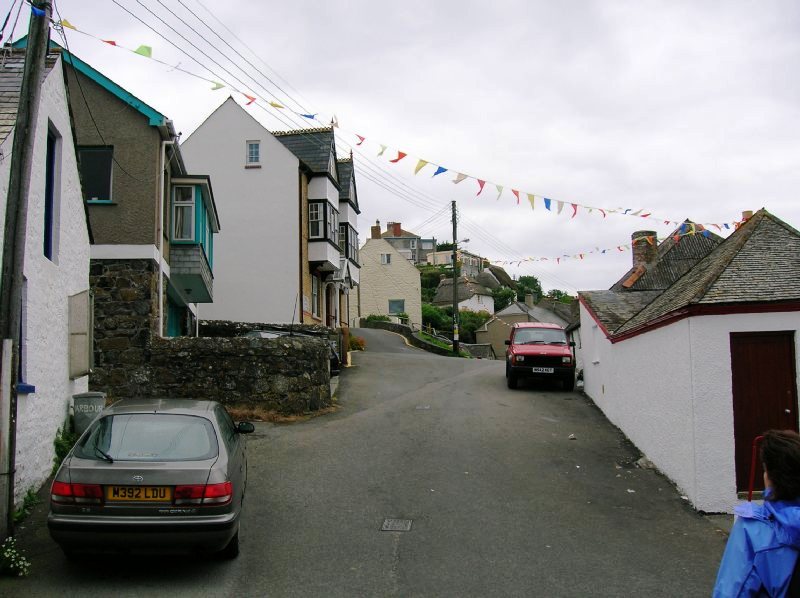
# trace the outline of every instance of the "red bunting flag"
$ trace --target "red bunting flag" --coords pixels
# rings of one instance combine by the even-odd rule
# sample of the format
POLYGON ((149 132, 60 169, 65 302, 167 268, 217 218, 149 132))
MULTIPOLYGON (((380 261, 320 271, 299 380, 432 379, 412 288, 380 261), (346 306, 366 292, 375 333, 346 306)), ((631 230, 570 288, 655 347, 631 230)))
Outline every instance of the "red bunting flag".
POLYGON ((399 151, 398 150, 398 154, 397 158, 390 160, 391 163, 396 163, 403 159, 407 154, 403 152, 399 151))
POLYGON ((573 203, 571 204, 573 211, 571 218, 573 218, 576 216, 578 208, 577 204, 573 203))
POLYGON ((359 146, 365 141, 365 137, 364 137, 360 135, 356 134, 356 136, 359 140, 359 142, 355 145, 359 146))
POLYGON ((249 105, 256 101, 257 98, 246 94, 242 94, 249 100, 246 104, 247 105, 249 105))
POLYGON ((598 208, 599 210, 602 214, 605 219, 606 217, 606 211, 602 209, 598 208))
POLYGON ((641 215, 642 218, 646 218, 650 217, 651 214, 650 213, 646 213, 641 215))
POLYGON ((109 40, 102 40, 103 42, 113 46, 117 46, 117 44, 115 41, 109 40))
POLYGON ((512 189, 512 192, 516 199, 518 205, 520 204, 520 200, 519 191, 514 189, 512 189))
POLYGON ((476 179, 478 183, 480 189, 476 195, 477 196, 481 194, 484 188, 485 182, 484 180, 476 179))

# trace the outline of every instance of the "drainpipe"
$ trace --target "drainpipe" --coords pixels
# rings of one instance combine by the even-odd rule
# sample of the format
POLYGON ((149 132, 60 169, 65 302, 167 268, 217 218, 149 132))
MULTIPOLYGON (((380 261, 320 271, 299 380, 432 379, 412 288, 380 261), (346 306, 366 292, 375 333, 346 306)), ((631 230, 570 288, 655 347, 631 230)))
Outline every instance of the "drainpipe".
POLYGON ((161 142, 161 156, 159 186, 160 201, 158 207, 158 220, 159 224, 158 229, 159 268, 158 291, 158 336, 163 337, 164 306, 163 295, 163 271, 164 255, 163 251, 164 243, 164 216, 165 198, 164 188, 165 178, 164 172, 167 166, 166 157, 166 146, 175 144, 177 139, 173 139, 161 142))

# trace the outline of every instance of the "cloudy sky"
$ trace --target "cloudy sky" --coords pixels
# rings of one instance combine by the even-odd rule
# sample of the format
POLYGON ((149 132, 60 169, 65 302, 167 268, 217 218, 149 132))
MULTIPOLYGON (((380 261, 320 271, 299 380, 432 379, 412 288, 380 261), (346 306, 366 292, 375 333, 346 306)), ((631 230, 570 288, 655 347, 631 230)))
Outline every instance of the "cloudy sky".
MULTIPOLYGON (((692 220, 710 225, 736 222, 743 211, 765 208, 797 228, 800 224, 800 3, 793 1, 494 1, 387 2, 378 0, 262 2, 195 0, 56 0, 61 17, 88 35, 66 29, 71 51, 170 118, 186 138, 229 94, 244 104, 243 91, 259 99, 247 109, 268 128, 281 130, 314 124, 288 110, 271 109, 266 102, 277 101, 299 113, 314 112, 326 124, 335 114, 340 125, 336 147, 344 157, 363 135, 365 142, 354 148, 361 214, 358 227, 363 241, 376 220, 401 222, 405 229, 443 241, 452 239, 449 204, 458 201, 460 239, 470 238, 465 247, 494 261, 537 259, 506 267, 512 275, 535 274, 546 287, 572 291, 608 288, 630 266, 630 251, 619 251, 637 230, 654 230, 662 237, 675 229, 663 221, 692 220), (165 65, 101 42, 93 36, 133 49, 146 44, 165 65), (653 219, 587 211, 584 206, 652 213, 653 219), (434 165, 413 174, 420 158, 449 169, 433 179, 434 165), (207 80, 222 81, 227 87, 213 92, 207 80), (389 162, 399 150, 409 155, 395 165, 389 162), (534 211, 525 200, 526 192, 537 195, 534 211), (453 185, 457 172, 475 177, 453 185), (523 201, 518 206, 511 189, 520 190, 523 201), (488 181, 480 196, 476 179, 488 181), (549 213, 541 197, 554 199, 549 213)), ((14 37, 24 34, 27 19, 24 9, 14 37)), ((0 3, 4 17, 12 1, 0 3)))

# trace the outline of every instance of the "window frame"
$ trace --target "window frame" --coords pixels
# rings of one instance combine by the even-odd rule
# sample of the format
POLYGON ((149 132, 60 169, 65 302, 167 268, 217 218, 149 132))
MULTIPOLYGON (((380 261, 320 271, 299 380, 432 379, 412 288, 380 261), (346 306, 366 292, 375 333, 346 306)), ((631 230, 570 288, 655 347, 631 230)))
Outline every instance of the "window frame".
POLYGON ((245 167, 258 167, 262 164, 261 159, 261 150, 260 152, 261 141, 253 139, 254 140, 246 140, 245 153, 245 167), (252 148, 256 148, 255 156, 251 150, 252 148))
POLYGON ((391 253, 382 253, 380 254, 381 260, 381 265, 391 265, 391 253))
POLYGON ((405 313, 405 299, 388 299, 388 311, 389 315, 396 315, 400 313, 405 313), (401 309, 398 311, 392 311, 392 303, 401 303, 401 309))
POLYGON ((59 235, 60 197, 61 161, 62 139, 58 131, 49 123, 47 134, 47 143, 45 171, 45 184, 43 224, 43 243, 42 248, 44 257, 57 264, 59 235))
POLYGON ((187 242, 192 243, 196 242, 196 191, 194 185, 177 184, 173 186, 172 195, 173 199, 172 206, 172 221, 171 223, 172 241, 179 242, 187 242), (177 229, 178 221, 177 214, 179 208, 183 210, 189 207, 189 212, 191 216, 189 229, 191 232, 189 238, 179 237, 177 229), (187 188, 191 190, 191 200, 178 200, 178 189, 187 188))
POLYGON ((322 208, 323 202, 309 202, 309 239, 324 239, 324 232, 325 228, 324 219, 324 212, 322 208), (313 232, 314 225, 317 225, 317 233, 313 232))
POLYGON ((114 184, 114 146, 77 146, 76 151, 78 159, 78 166, 81 179, 82 190, 84 193, 84 200, 90 204, 108 204, 113 202, 114 196, 113 190, 114 184), (86 166, 84 159, 84 155, 90 153, 104 153, 109 152, 108 175, 108 198, 92 198, 86 195, 88 174, 83 170, 86 166))
POLYGON ((312 316, 319 318, 320 316, 320 282, 318 277, 312 275, 311 286, 311 312, 312 316))

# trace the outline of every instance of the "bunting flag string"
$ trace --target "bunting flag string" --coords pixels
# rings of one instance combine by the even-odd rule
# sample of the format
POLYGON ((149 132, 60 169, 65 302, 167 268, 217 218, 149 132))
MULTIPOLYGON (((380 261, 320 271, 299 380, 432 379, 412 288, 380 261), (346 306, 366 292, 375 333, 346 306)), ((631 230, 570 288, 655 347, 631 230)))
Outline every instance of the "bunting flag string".
MULTIPOLYGON (((632 246, 640 242, 646 242, 651 245, 656 245, 661 241, 654 235, 646 235, 632 238, 630 243, 611 248, 601 249, 597 246, 592 250, 582 252, 574 254, 564 254, 560 256, 542 257, 528 257, 518 260, 489 260, 491 263, 503 266, 508 265, 519 265, 523 263, 532 262, 540 262, 553 261, 559 264, 567 260, 583 260, 590 255, 605 255, 611 252, 615 249, 619 252, 630 250, 632 246)), ((697 235, 701 235, 705 237, 710 237, 711 232, 702 225, 694 223, 683 223, 677 230, 677 232, 669 237, 677 244, 685 237, 697 235)))
MULTIPOLYGON (((257 102, 278 110, 291 112, 305 119, 320 122, 317 118, 319 113, 307 113, 295 111, 278 101, 267 101, 231 86, 187 70, 177 65, 172 65, 154 57, 151 46, 141 45, 134 49, 123 46, 112 40, 103 39, 82 30, 66 19, 60 21, 50 20, 54 27, 61 30, 68 29, 117 48, 123 49, 168 67, 209 83, 213 91, 227 87, 247 100, 245 105, 249 106, 257 102)), ((581 208, 588 214, 598 211, 604 219, 611 214, 658 220, 666 225, 678 225, 680 221, 658 218, 642 208, 636 209, 628 207, 606 208, 585 205, 574 202, 568 202, 572 209, 570 219, 575 218, 581 208)), ((499 193, 496 199, 500 200, 507 186, 461 172, 453 171, 449 168, 429 160, 413 156, 417 160, 414 169, 414 176, 431 164, 436 167, 433 178, 448 172, 455 172, 454 184, 460 183, 467 179, 474 179, 479 187, 476 197, 481 195, 487 182, 494 185, 499 193)), ((527 192, 525 194, 533 211, 537 202, 541 203, 547 212, 553 212, 552 199, 539 194, 527 192)), ((721 231, 734 229, 738 223, 704 223, 705 226, 712 226, 721 231)), ((397 156, 387 161, 395 165, 411 154, 397 149, 397 156)), ((376 155, 381 158, 391 146, 386 144, 378 144, 379 150, 376 155)), ((367 140, 366 136, 353 133, 358 141, 353 145, 362 146, 367 140)), ((556 200, 556 215, 561 215, 565 202, 561 200, 556 200)), ((516 202, 520 205, 520 190, 510 188, 516 202)), ((340 128, 338 120, 334 113, 328 126, 340 128)))

